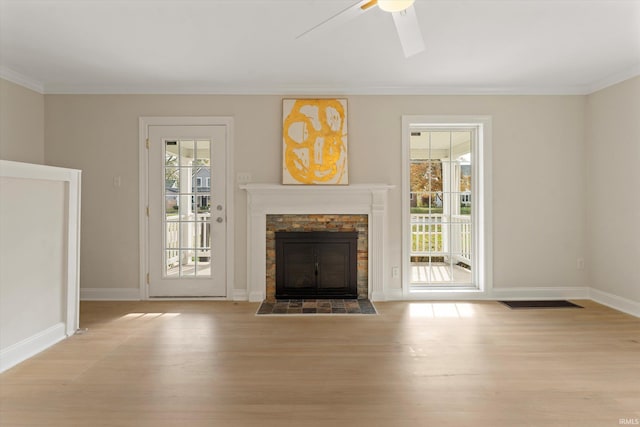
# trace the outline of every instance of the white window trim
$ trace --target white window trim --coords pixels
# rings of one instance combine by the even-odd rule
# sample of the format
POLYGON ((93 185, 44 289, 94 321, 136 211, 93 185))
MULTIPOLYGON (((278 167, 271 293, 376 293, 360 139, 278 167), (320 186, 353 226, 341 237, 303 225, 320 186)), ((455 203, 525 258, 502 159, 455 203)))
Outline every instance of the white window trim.
POLYGON ((492 143, 492 120, 490 116, 440 116, 406 115, 402 117, 402 280, 403 298, 409 300, 473 299, 482 299, 491 294, 493 284, 492 203, 492 181, 491 177, 492 143), (410 280, 410 195, 409 169, 410 153, 410 135, 412 126, 452 126, 461 126, 478 127, 478 143, 473 152, 472 164, 474 164, 472 181, 476 183, 474 187, 474 223, 480 225, 474 235, 473 249, 477 262, 475 266, 477 289, 462 288, 458 289, 453 288, 418 291, 411 291, 410 280))

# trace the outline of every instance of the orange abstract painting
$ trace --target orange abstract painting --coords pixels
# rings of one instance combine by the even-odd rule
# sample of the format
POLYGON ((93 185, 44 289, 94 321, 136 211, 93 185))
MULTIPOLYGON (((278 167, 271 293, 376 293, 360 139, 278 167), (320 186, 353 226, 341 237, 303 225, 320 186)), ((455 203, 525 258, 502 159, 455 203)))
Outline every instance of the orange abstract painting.
POLYGON ((347 99, 284 99, 283 104, 283 184, 348 184, 347 117, 347 99))

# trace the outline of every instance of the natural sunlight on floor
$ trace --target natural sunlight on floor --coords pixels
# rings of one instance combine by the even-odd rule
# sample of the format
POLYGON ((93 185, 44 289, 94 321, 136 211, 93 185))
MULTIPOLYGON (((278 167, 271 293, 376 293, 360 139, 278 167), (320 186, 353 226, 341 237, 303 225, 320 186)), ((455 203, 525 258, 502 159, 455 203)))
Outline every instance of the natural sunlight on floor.
POLYGON ((412 318, 469 318, 474 316, 474 309, 472 304, 464 303, 409 303, 409 316, 412 318))
POLYGON ((126 319, 130 320, 135 319, 150 319, 162 317, 166 317, 169 318, 178 316, 182 313, 129 313, 121 317, 122 319, 126 319))

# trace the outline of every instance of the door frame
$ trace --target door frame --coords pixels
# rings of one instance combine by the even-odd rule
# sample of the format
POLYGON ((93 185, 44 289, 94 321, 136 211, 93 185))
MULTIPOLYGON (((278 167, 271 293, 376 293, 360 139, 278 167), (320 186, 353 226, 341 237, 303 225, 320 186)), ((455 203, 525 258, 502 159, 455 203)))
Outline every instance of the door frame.
POLYGON ((402 115, 402 265, 402 290, 403 298, 409 300, 483 299, 491 294, 493 286, 492 193, 492 116, 456 116, 402 115), (476 272, 477 288, 473 289, 465 288, 461 289, 447 288, 411 292, 409 273, 410 236, 409 161, 410 129, 412 125, 428 127, 433 126, 466 126, 478 128, 477 143, 473 156, 474 206, 473 211, 476 226, 473 248, 477 262, 475 266, 476 272))
POLYGON ((233 117, 222 116, 182 117, 177 116, 167 117, 139 117, 139 249, 139 278, 140 300, 157 299, 149 297, 148 277, 149 269, 149 223, 146 209, 149 205, 148 177, 149 171, 149 154, 147 143, 149 126, 218 126, 222 125, 226 127, 225 149, 226 153, 225 165, 226 187, 225 203, 226 219, 225 223, 226 241, 226 264, 225 269, 226 291, 226 297, 188 298, 162 298, 163 300, 170 299, 177 299, 230 300, 234 299, 234 203, 233 172, 234 121, 233 117))

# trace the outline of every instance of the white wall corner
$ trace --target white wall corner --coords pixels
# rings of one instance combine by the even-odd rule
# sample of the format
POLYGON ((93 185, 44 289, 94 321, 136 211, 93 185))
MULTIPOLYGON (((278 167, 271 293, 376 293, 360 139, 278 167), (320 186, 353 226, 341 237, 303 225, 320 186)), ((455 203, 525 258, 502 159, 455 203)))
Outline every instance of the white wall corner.
POLYGON ((67 337, 65 330, 65 324, 60 322, 32 336, 26 338, 21 341, 10 346, 0 352, 0 373, 8 369, 35 355, 57 343, 67 337))
POLYGON ((617 310, 640 318, 640 303, 632 300, 615 295, 593 288, 589 288, 589 296, 593 301, 617 310))
POLYGON ((80 288, 80 300, 85 301, 107 301, 111 300, 116 301, 136 301, 141 299, 140 294, 140 290, 137 288, 80 288))

